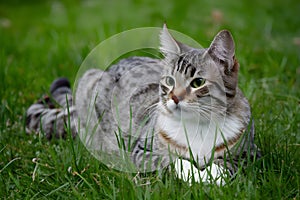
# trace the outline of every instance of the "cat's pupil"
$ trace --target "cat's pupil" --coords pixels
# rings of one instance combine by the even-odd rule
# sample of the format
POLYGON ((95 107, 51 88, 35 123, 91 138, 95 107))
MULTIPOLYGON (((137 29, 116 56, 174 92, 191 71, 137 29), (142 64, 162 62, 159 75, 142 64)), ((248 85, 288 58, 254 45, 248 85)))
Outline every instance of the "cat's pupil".
POLYGON ((190 85, 192 86, 190 87, 196 88, 200 87, 205 83, 205 79, 201 78, 197 78, 193 80, 190 85))

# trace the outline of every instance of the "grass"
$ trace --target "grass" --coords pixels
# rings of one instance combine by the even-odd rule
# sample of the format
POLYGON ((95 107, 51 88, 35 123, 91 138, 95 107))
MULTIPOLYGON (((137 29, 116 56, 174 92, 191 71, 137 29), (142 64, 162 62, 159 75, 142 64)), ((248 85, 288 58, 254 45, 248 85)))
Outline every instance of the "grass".
POLYGON ((0 95, 1 99, 0 114, 0 198, 9 199, 74 199, 219 199, 300 199, 300 181, 299 177, 300 161, 300 78, 300 19, 299 15, 300 3, 295 0, 251 1, 197 1, 155 1, 143 2, 138 0, 132 1, 47 1, 22 1, 13 0, 6 2, 0 0, 0 95), (220 188, 213 185, 194 184, 190 186, 186 183, 176 179, 172 172, 162 175, 154 174, 136 179, 134 174, 121 173, 110 169, 100 163, 87 152, 78 138, 73 141, 69 139, 48 141, 35 135, 26 135, 24 129, 24 113, 27 107, 43 94, 48 92, 48 88, 52 80, 59 76, 66 76, 73 82, 81 62, 98 43, 115 34, 131 28, 153 26, 161 27, 166 20, 169 27, 191 36, 205 47, 222 27, 231 30, 235 38, 237 48, 236 54, 241 66, 239 79, 240 86, 251 103, 253 116, 256 122, 256 140, 264 156, 260 161, 261 167, 254 165, 248 167, 244 174, 240 174, 229 184, 220 188))

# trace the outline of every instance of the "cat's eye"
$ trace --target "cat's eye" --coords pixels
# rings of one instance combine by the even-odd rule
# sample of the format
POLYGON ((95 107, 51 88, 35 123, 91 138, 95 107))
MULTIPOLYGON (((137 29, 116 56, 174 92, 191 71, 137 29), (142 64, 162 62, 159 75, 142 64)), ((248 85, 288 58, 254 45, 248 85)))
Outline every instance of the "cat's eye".
POLYGON ((175 85, 175 81, 174 78, 173 78, 169 76, 167 76, 166 78, 165 76, 165 81, 168 86, 174 86, 175 85))
POLYGON ((191 87, 194 88, 198 88, 205 84, 205 79, 201 78, 195 78, 190 84, 191 87))

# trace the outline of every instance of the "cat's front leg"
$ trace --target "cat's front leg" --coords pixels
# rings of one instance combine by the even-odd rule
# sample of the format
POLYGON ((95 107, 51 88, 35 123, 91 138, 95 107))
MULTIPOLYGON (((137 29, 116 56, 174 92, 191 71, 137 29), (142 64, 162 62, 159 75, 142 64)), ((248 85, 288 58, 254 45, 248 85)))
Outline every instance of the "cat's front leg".
POLYGON ((202 172, 201 170, 201 176, 202 182, 214 183, 218 185, 218 186, 227 184, 226 183, 227 175, 228 174, 225 168, 221 166, 214 163, 210 164, 212 165, 206 167, 202 172))
POLYGON ((201 171, 197 168, 189 161, 184 159, 179 159, 179 158, 175 160, 174 166, 176 174, 178 178, 190 183, 191 185, 193 178, 195 182, 200 182, 201 175, 201 171))
POLYGON ((213 184, 214 183, 218 185, 225 185, 225 179, 227 176, 226 170, 223 167, 213 163, 209 166, 204 169, 205 170, 200 170, 196 167, 189 161, 184 159, 176 159, 174 165, 176 173, 178 178, 188 182, 191 184, 193 179, 196 182, 200 182, 209 183, 213 184))

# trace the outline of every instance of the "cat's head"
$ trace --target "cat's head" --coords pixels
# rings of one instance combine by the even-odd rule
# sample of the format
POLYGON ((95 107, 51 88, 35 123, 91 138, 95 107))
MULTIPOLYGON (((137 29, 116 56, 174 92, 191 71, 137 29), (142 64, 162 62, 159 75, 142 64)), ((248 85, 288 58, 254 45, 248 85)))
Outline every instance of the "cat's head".
POLYGON ((190 47, 175 40, 169 32, 165 25, 160 36, 161 44, 160 48, 165 57, 164 62, 165 69, 160 82, 160 101, 165 113, 171 115, 180 117, 184 116, 196 117, 192 114, 195 114, 204 120, 211 120, 212 115, 223 117, 226 113, 226 109, 236 95, 238 70, 239 66, 235 58, 235 45, 231 33, 226 30, 221 31, 216 35, 209 48, 197 49, 190 47))

